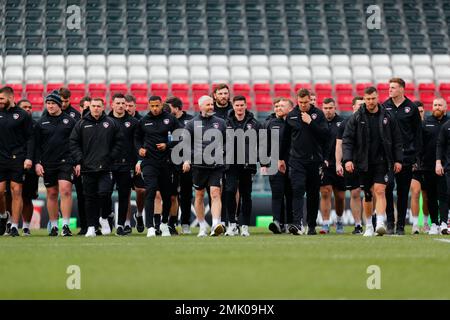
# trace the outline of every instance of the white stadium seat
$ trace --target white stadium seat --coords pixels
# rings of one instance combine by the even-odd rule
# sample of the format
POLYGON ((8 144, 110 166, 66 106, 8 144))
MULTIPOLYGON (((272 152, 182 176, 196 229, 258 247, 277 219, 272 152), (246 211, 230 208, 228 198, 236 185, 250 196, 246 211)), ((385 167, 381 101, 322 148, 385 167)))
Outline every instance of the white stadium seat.
POLYGON ((106 57, 103 55, 88 55, 87 58, 86 64, 88 68, 92 66, 103 67, 107 66, 106 65, 106 57))
MULTIPOLYGON (((87 81, 90 83, 105 83, 106 81, 106 72, 105 67, 101 66, 93 65, 89 67, 88 66, 87 77, 87 81)), ((88 56, 88 60, 89 62, 89 58, 88 56)))
POLYGON ((329 58, 327 55, 312 55, 310 58, 310 64, 311 68, 318 66, 319 67, 328 67, 330 63, 329 58))
POLYGON ((315 66, 313 67, 312 68, 312 74, 313 82, 316 83, 327 83, 331 82, 332 78, 332 76, 330 68, 323 66, 315 66))
POLYGON ((403 65, 397 65, 393 64, 393 68, 392 69, 393 73, 393 77, 397 77, 401 78, 406 82, 413 82, 414 80, 414 78, 412 70, 409 66, 403 65))
POLYGON ((0 70, 3 69, 3 56, 0 56, 0 70))
POLYGON ((163 83, 168 82, 169 76, 167 69, 165 66, 160 66, 154 65, 156 66, 151 66, 149 70, 149 80, 150 82, 163 83))
POLYGON ((354 83, 370 83, 374 80, 373 79, 372 69, 367 66, 359 65, 353 67, 353 79, 354 83))
POLYGON ((25 67, 35 66, 42 67, 44 66, 44 56, 42 55, 29 55, 25 57, 25 67))
POLYGON ((311 70, 306 66, 294 66, 296 67, 292 67, 291 72, 292 70, 292 81, 295 83, 310 83, 312 78, 311 70))
POLYGON ((126 66, 122 66, 114 65, 108 68, 108 81, 111 83, 126 83, 127 81, 127 71, 125 67, 126 66))
POLYGON ((290 83, 291 81, 291 74, 290 69, 285 66, 275 66, 271 68, 272 82, 275 83, 290 83))
POLYGON ((209 83, 209 72, 205 65, 201 66, 199 65, 195 65, 190 68, 190 82, 193 83, 209 83))
POLYGON ((130 69, 131 66, 137 66, 145 68, 147 68, 147 57, 146 55, 142 55, 137 54, 133 55, 129 55, 127 59, 127 65, 130 69))
POLYGON ((51 65, 46 68, 45 77, 45 79, 47 83, 64 83, 65 81, 65 71, 63 65, 51 65))
POLYGON ((231 81, 234 83, 250 83, 250 79, 251 79, 249 70, 247 67, 239 66, 235 66, 231 68, 231 81))
POLYGON ((48 68, 52 66, 59 66, 64 68, 65 64, 65 60, 64 56, 60 55, 49 55, 46 57, 45 64, 46 68, 48 68))
POLYGON ((393 68, 397 66, 410 66, 411 61, 410 60, 410 56, 406 54, 396 54, 391 56, 391 63, 393 68))
POLYGON ((331 66, 340 66, 349 67, 350 65, 350 59, 348 55, 332 55, 330 59, 330 62, 331 66))
POLYGON ((438 54, 432 56, 432 64, 436 69, 436 66, 449 66, 450 68, 450 55, 446 54, 438 54))
POLYGON ((0 80, 3 84, 3 74, 1 66, 0 69, 0 80))
POLYGON ((137 65, 133 65, 129 67, 128 72, 128 79, 131 84, 136 83, 147 83, 148 81, 148 73, 147 69, 142 66, 137 65))
POLYGON ((450 66, 446 66, 442 65, 443 66, 439 66, 439 68, 435 68, 435 79, 437 83, 450 83, 450 66))
MULTIPOLYGON (((84 68, 79 68, 81 67, 74 65, 76 66, 69 66, 67 69, 66 75, 66 79, 68 83, 84 83, 86 80, 86 76, 84 68)), ((102 68, 103 70, 104 72, 104 68, 102 68)))
POLYGON ((195 66, 201 66, 206 67, 208 64, 208 59, 206 55, 190 55, 189 58, 188 62, 190 67, 195 66))
POLYGON ((413 66, 431 66, 431 59, 429 55, 421 54, 419 55, 412 55, 411 62, 413 66))
POLYGON ((423 65, 413 65, 414 75, 414 76, 416 83, 429 83, 434 82, 434 73, 430 66, 423 65))
POLYGON ((168 65, 169 67, 178 66, 186 67, 188 64, 187 57, 184 55, 170 55, 168 61, 168 65))
POLYGON ((230 55, 229 62, 231 67, 236 66, 243 66, 247 67, 249 65, 248 58, 246 55, 232 55, 231 57, 230 55))
POLYGON ((148 66, 150 67, 157 66, 166 67, 167 65, 167 57, 164 55, 150 55, 148 58, 148 66))
MULTIPOLYGON (((23 68, 24 67, 15 65, 17 66, 12 65, 14 66, 6 66, 5 69, 4 78, 4 82, 8 84, 18 83, 22 83, 23 81, 23 68)), ((9 56, 5 57, 8 58, 8 57, 9 56)))
MULTIPOLYGON (((171 66, 169 61, 170 68, 169 71, 169 77, 171 82, 174 83, 187 83, 189 80, 189 74, 188 70, 185 66, 177 65, 173 66, 172 64, 171 66)), ((169 60, 170 62, 170 57, 169 60)))
POLYGON ((372 55, 371 59, 371 63, 372 67, 379 66, 386 67, 390 67, 390 59, 389 55, 383 54, 375 54, 377 55, 372 55))
POLYGON ((289 65, 289 61, 288 56, 284 55, 271 55, 269 58, 269 63, 271 67, 278 66, 287 66, 289 65))
POLYGON ((7 55, 5 58, 4 62, 4 66, 7 67, 14 66, 23 67, 24 65, 24 60, 23 56, 13 55, 7 55))
POLYGON ((333 78, 334 83, 351 83, 352 79, 352 73, 349 67, 341 65, 337 65, 339 66, 335 66, 332 68, 333 78))
POLYGON ((213 55, 209 56, 209 65, 210 67, 215 66, 220 66, 227 67, 228 65, 228 56, 224 55, 213 55))
POLYGON ((260 66, 267 67, 269 64, 269 60, 267 56, 265 55, 251 55, 249 61, 250 68, 251 67, 255 67, 260 66))
POLYGON ((392 71, 390 67, 388 66, 384 66, 380 65, 378 66, 374 66, 373 69, 373 76, 375 84, 388 82, 391 77, 392 79, 392 71))
POLYGON ((43 66, 30 66, 26 68, 25 73, 25 81, 28 83, 43 83, 44 81, 44 75, 43 66))
POLYGON ((66 58, 66 68, 70 67, 71 66, 76 66, 84 68, 85 66, 85 57, 82 55, 68 55, 66 58))
POLYGON ((270 82, 270 79, 271 75, 270 71, 267 67, 259 66, 254 66, 256 67, 252 67, 250 71, 251 73, 252 82, 255 83, 265 83, 270 82))
POLYGON ((210 68, 210 79, 212 83, 228 83, 230 80, 230 75, 229 70, 227 67, 215 66, 210 68))
POLYGON ((309 56, 305 55, 291 55, 289 59, 290 63, 290 64, 292 67, 297 66, 302 66, 309 67, 309 56))
POLYGON ((127 60, 125 55, 119 55, 116 54, 112 55, 108 55, 107 58, 107 64, 108 68, 112 66, 121 66, 125 67, 127 63, 127 60))
POLYGON ((357 55, 352 55, 350 59, 350 63, 352 66, 353 67, 358 66, 362 66, 369 67, 370 65, 370 58, 368 55, 356 54, 357 55))

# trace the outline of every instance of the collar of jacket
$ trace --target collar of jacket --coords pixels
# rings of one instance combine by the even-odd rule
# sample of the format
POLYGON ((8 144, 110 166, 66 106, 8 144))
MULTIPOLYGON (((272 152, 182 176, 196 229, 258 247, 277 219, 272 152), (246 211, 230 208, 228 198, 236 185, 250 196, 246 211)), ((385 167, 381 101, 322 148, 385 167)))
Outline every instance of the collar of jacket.
MULTIPOLYGON (((245 110, 245 113, 243 121, 246 122, 254 118, 254 117, 253 113, 247 110, 245 110)), ((238 121, 235 115, 235 111, 233 110, 232 110, 229 115, 229 119, 233 121, 234 122, 238 121)))
POLYGON ((85 119, 92 122, 99 122, 105 119, 106 117, 106 113, 103 111, 98 120, 97 120, 93 117, 91 113, 87 113, 85 117, 83 118, 85 119))
MULTIPOLYGON (((398 108, 402 108, 407 106, 408 105, 416 105, 406 96, 404 96, 405 100, 398 106, 398 108)), ((393 108, 397 108, 397 107, 394 102, 392 98, 391 97, 382 105, 388 106, 393 108)))
POLYGON ((126 120, 131 117, 128 113, 129 112, 125 112, 124 116, 119 118, 119 117, 114 116, 114 114, 112 110, 108 113, 108 116, 118 120, 126 120))
POLYGON ((158 119, 169 115, 169 113, 163 110, 160 114, 156 116, 154 115, 150 112, 148 112, 145 116, 145 118, 152 119, 158 119))

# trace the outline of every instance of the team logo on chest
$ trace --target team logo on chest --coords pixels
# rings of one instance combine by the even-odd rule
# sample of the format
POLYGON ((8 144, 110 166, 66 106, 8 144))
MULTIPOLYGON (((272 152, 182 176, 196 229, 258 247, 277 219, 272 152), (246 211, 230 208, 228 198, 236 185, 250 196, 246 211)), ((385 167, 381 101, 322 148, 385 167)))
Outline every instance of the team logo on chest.
POLYGON ((386 125, 388 122, 388 120, 386 116, 383 120, 383 124, 386 125))
POLYGON ((69 120, 67 119, 63 119, 63 123, 66 124, 70 123, 69 122, 69 120))
POLYGON ((336 123, 337 127, 340 127, 341 123, 342 122, 338 122, 336 123))
POLYGON ((411 108, 409 107, 405 107, 405 113, 409 113, 411 110, 411 108))
POLYGON ((216 129, 220 128, 219 127, 219 123, 215 122, 217 123, 213 123, 213 127, 216 129))
POLYGON ((103 122, 103 124, 104 128, 108 128, 109 127, 109 123, 107 122, 103 122))
POLYGON ((317 117, 317 114, 316 113, 312 113, 314 114, 311 114, 311 117, 314 121, 317 117))
POLYGON ((166 126, 167 125, 169 124, 169 119, 164 119, 163 122, 166 126))
POLYGON ((131 126, 131 123, 127 121, 127 122, 124 123, 125 127, 128 128, 131 126))
POLYGON ((13 119, 16 120, 19 118, 19 114, 15 113, 13 115, 13 119))
POLYGON ((247 129, 252 129, 252 124, 247 124, 247 129))
POLYGON ((184 120, 184 124, 186 125, 189 121, 190 120, 184 120))
POLYGON ((74 112, 70 112, 69 115, 73 118, 75 118, 75 113, 74 112))

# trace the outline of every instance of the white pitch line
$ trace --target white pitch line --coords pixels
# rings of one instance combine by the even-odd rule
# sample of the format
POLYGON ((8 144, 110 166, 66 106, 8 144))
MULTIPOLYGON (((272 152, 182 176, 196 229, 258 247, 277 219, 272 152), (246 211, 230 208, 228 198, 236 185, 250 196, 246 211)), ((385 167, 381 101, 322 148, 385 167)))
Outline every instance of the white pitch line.
POLYGON ((450 243, 450 239, 434 239, 434 240, 443 242, 450 243))

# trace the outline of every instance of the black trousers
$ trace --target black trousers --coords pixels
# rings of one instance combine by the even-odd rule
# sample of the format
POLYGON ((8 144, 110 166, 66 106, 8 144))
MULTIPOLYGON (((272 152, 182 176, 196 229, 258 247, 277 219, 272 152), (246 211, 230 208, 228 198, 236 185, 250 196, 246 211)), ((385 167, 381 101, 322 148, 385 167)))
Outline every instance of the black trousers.
POLYGON ((448 216, 449 202, 449 196, 447 190, 447 185, 450 181, 450 173, 448 173, 444 176, 438 176, 435 172, 431 171, 425 171, 423 177, 423 182, 422 189, 426 191, 427 195, 428 203, 428 207, 432 223, 438 225, 442 222, 447 223, 448 216))
POLYGON ((289 171, 290 169, 289 176, 292 184, 293 200, 293 223, 297 225, 301 225, 303 220, 303 212, 304 196, 306 191, 307 222, 309 229, 315 228, 319 209, 320 187, 321 178, 320 175, 320 163, 309 163, 305 164, 301 163, 295 163, 295 166, 290 166, 289 171))
POLYGON ((251 170, 247 170, 242 166, 231 165, 229 169, 225 172, 226 180, 225 191, 226 203, 227 221, 231 223, 236 223, 236 208, 237 210, 236 196, 237 190, 239 190, 240 200, 242 203, 242 215, 240 215, 240 224, 245 225, 249 225, 250 223, 252 207, 252 201, 251 197, 252 187, 253 173, 251 170))
POLYGON ((181 211, 181 224, 190 224, 191 212, 191 208, 193 196, 193 189, 192 174, 190 170, 189 172, 185 173, 180 173, 180 182, 179 203, 181 211))
POLYGON ((163 202, 162 209, 162 223, 168 223, 168 219, 171 205, 171 183, 170 179, 171 173, 168 163, 165 162, 156 164, 149 161, 144 161, 141 166, 146 191, 145 196, 145 202, 146 224, 148 228, 154 227, 154 201, 156 193, 159 189, 163 202))
POLYGON ((394 211, 394 206, 393 191, 396 183, 397 189, 397 228, 404 228, 405 224, 407 208, 408 208, 409 192, 411 182, 412 178, 412 165, 404 165, 399 173, 394 175, 392 171, 390 171, 389 176, 389 181, 386 188, 386 211, 387 221, 388 225, 393 225, 395 220, 394 211), (395 177, 395 185, 394 181, 393 176, 395 177))
POLYGON ((119 204, 118 209, 118 225, 124 226, 126 218, 128 212, 129 202, 130 195, 133 182, 133 172, 129 170, 124 170, 122 171, 113 171, 113 183, 115 184, 118 191, 118 200, 119 204))
POLYGON ((272 207, 273 219, 283 224, 291 224, 293 219, 292 204, 292 187, 288 171, 284 174, 278 171, 275 175, 269 176, 269 181, 271 189, 272 195, 272 207))
POLYGON ((109 203, 108 198, 112 190, 113 184, 113 177, 111 172, 91 172, 89 173, 82 173, 82 179, 85 202, 85 207, 87 214, 87 225, 90 227, 96 227, 99 223, 100 211, 104 211, 108 207, 109 203))
POLYGON ((83 189, 83 185, 81 176, 79 177, 75 177, 74 180, 75 190, 76 188, 77 200, 78 211, 79 221, 79 225, 81 229, 86 229, 87 227, 87 220, 85 206, 85 199, 83 189))

